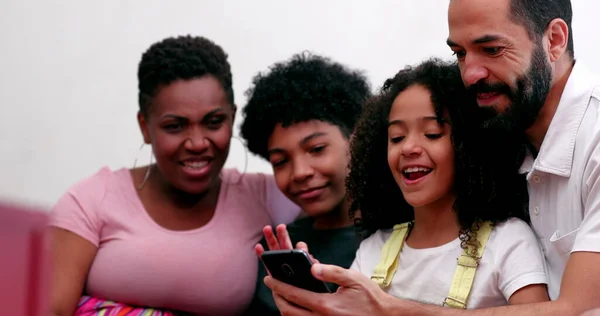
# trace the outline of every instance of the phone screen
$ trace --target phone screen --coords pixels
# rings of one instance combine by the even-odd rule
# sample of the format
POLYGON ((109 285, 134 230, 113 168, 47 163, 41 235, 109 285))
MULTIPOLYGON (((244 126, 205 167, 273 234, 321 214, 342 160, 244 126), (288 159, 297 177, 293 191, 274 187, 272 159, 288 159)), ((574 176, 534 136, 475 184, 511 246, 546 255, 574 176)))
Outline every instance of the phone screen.
POLYGON ((311 270, 312 262, 306 253, 301 250, 275 250, 271 251, 266 251, 262 254, 261 259, 266 268, 273 277, 278 280, 300 288, 319 293, 330 293, 331 291, 324 282, 317 279, 312 275, 311 270))

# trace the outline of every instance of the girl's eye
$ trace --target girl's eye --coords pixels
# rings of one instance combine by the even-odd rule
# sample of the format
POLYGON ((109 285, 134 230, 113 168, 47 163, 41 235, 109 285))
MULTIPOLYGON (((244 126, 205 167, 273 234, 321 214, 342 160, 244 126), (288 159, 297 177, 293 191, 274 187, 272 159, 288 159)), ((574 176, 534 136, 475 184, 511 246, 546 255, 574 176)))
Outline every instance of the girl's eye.
POLYGON ((273 168, 279 168, 283 166, 287 161, 283 159, 280 160, 272 161, 271 164, 273 168))
POLYGON ((404 136, 398 136, 390 138, 390 142, 393 143, 397 143, 401 142, 404 138, 404 136))
POLYGON ((466 52, 464 50, 460 50, 458 51, 453 51, 453 55, 457 57, 456 58, 460 60, 461 59, 462 59, 466 56, 466 52))
POLYGON ((321 146, 316 146, 311 149, 310 152, 313 153, 318 153, 322 152, 325 148, 327 146, 323 145, 319 145, 321 146))
POLYGON ((434 140, 438 139, 442 137, 442 134, 426 134, 425 136, 429 139, 434 140))

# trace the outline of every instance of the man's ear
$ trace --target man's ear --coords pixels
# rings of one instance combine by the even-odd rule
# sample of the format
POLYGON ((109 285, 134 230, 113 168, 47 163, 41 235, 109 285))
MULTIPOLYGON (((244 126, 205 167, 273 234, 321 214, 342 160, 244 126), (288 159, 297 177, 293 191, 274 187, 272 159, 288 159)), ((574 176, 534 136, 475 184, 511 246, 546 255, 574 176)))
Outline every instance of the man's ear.
POLYGON ((545 37, 549 44, 548 49, 549 57, 551 62, 555 62, 561 58, 565 53, 568 45, 569 33, 568 26, 565 21, 559 18, 556 18, 550 22, 546 30, 545 37))
POLYGON ((148 125, 147 120, 141 112, 138 112, 137 117, 138 122, 143 138, 145 144, 150 144, 150 137, 148 125))

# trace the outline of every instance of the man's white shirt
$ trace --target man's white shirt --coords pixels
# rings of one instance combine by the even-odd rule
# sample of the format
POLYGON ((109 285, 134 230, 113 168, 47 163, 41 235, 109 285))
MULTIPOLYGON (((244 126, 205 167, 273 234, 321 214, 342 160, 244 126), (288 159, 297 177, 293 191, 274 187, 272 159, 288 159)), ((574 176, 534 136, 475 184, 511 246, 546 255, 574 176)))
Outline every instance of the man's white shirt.
POLYGON ((550 298, 554 300, 558 297, 562 278, 570 253, 582 251, 600 253, 600 78, 589 72, 581 62, 577 61, 569 77, 555 114, 544 139, 538 155, 535 160, 529 154, 521 167, 521 173, 527 173, 527 178, 530 198, 529 207, 532 225, 545 255, 548 270, 550 298))

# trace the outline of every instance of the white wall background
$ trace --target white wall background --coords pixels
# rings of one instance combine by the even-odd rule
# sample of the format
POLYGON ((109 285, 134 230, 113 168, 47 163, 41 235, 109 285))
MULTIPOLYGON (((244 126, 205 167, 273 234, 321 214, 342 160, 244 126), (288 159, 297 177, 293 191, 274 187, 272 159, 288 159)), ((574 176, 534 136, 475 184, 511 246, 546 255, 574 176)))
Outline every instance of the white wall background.
MULTIPOLYGON (((310 50, 333 58, 352 67, 366 70, 374 89, 379 88, 383 81, 405 65, 414 63, 433 55, 450 58, 450 52, 444 43, 448 33, 446 15, 448 0, 319 0, 287 1, 267 0, 177 1, 155 0, 57 0, 53 1, 3 0, 0 8, 0 199, 49 208, 69 186, 105 165, 115 168, 131 166, 136 158, 147 161, 150 150, 138 151, 142 141, 136 122, 137 102, 136 70, 141 54, 151 44, 168 36, 190 34, 206 36, 221 45, 229 54, 234 76, 234 87, 237 106, 244 106, 244 93, 255 73, 302 50, 310 50)), ((597 15, 600 5, 598 0, 572 0, 574 8, 574 31, 576 56, 600 74, 600 63, 595 54, 600 48, 600 37, 597 33, 597 15)), ((243 146, 233 140, 231 154, 226 166, 244 168, 243 146)), ((271 172, 269 165, 255 157, 250 157, 248 171, 271 172)), ((241 119, 238 115, 236 133, 241 119)))

